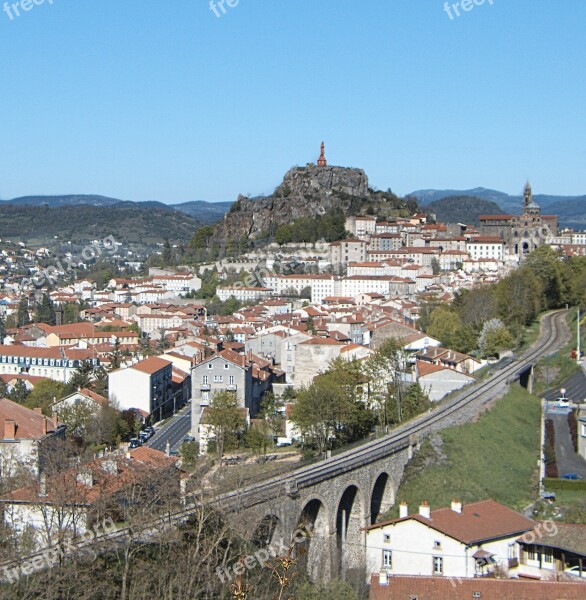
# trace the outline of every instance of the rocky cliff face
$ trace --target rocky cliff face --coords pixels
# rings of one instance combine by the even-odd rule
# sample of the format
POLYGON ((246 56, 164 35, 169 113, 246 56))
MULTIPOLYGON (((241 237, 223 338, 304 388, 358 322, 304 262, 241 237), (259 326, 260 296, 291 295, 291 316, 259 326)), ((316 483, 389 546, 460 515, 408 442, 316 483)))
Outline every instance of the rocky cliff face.
POLYGON ((272 195, 264 198, 252 199, 240 196, 222 222, 218 223, 215 229, 212 243, 216 246, 225 246, 232 242, 244 239, 251 240, 273 235, 279 226, 290 223, 300 218, 322 215, 337 208, 348 212, 353 202, 370 199, 368 180, 364 170, 330 166, 322 167, 309 165, 305 167, 295 167, 288 171, 282 182, 272 195))

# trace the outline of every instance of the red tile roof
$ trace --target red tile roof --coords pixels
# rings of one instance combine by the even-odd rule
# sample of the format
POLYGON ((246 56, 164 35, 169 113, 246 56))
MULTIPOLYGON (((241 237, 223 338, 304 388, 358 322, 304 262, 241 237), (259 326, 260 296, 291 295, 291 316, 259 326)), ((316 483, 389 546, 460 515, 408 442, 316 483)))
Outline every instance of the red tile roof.
POLYGON ((15 435, 14 439, 18 440, 23 439, 41 439, 48 433, 56 430, 54 421, 35 411, 27 408, 17 403, 7 399, 0 399, 0 439, 4 439, 6 421, 14 421, 15 425, 15 435))
POLYGON ((415 514, 402 519, 398 519, 376 524, 366 528, 368 530, 380 528, 407 520, 415 520, 467 545, 479 543, 488 540, 501 538, 526 532, 534 528, 535 522, 529 519, 507 507, 490 499, 470 504, 463 504, 461 514, 449 508, 431 511, 431 519, 415 514))
POLYGON ((419 600, 469 600, 476 597, 489 600, 583 600, 586 596, 586 584, 580 582, 574 583, 547 581, 531 581, 512 579, 501 580, 482 578, 459 579, 440 577, 393 576, 389 578, 387 585, 380 585, 378 575, 373 575, 371 582, 370 600, 411 600, 415 598, 419 600))
POLYGON ((151 375, 171 365, 171 362, 157 357, 150 357, 132 366, 131 368, 147 374, 151 375))

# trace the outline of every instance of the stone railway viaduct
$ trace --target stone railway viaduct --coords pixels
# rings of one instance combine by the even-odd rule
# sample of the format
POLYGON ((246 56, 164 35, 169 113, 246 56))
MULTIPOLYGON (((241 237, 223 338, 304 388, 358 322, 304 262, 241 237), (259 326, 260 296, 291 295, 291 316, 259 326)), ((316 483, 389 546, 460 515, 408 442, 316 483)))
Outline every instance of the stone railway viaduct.
MULTIPOLYGON (((531 389, 535 362, 541 357, 558 349, 570 339, 570 333, 565 321, 565 311, 556 311, 543 316, 540 339, 516 360, 506 360, 493 367, 493 374, 483 381, 461 391, 457 396, 395 430, 390 434, 310 465, 286 471, 270 479, 257 482, 214 498, 209 504, 232 516, 240 530, 261 548, 280 542, 289 545, 295 530, 302 525, 312 532, 304 543, 306 551, 303 558, 309 576, 313 579, 327 580, 335 577, 346 576, 363 567, 365 537, 362 528, 373 523, 394 505, 399 485, 406 465, 425 438, 432 433, 453 425, 468 422, 474 418, 486 403, 501 396, 514 380, 531 389)), ((163 527, 184 522, 194 514, 195 504, 187 504, 183 510, 147 525, 153 536, 163 527)), ((130 533, 124 529, 101 537, 99 541, 123 541, 130 533)), ((11 563, 0 566, 13 567, 11 563)))
POLYGON ((543 316, 540 339, 520 357, 497 364, 491 377, 462 391, 454 398, 381 438, 319 462, 221 496, 215 503, 225 511, 237 513, 237 520, 259 546, 267 546, 278 540, 288 544, 294 531, 301 525, 309 526, 312 534, 305 543, 306 551, 304 559, 309 576, 313 579, 325 580, 346 575, 363 567, 365 535, 362 528, 373 523, 395 504, 397 491, 406 465, 425 438, 432 433, 453 425, 468 422, 475 417, 485 404, 504 394, 509 384, 518 381, 531 392, 535 362, 542 356, 554 351, 571 338, 565 320, 565 312, 559 311, 543 316))

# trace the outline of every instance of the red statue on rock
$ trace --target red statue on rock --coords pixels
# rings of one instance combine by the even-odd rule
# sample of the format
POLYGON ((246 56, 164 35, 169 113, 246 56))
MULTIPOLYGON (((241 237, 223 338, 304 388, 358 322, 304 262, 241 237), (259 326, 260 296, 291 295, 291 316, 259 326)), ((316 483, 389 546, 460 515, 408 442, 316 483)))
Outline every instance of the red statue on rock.
POLYGON ((326 167, 327 165, 327 161, 325 157, 325 145, 323 141, 321 144, 321 151, 320 156, 317 163, 318 167, 326 167))

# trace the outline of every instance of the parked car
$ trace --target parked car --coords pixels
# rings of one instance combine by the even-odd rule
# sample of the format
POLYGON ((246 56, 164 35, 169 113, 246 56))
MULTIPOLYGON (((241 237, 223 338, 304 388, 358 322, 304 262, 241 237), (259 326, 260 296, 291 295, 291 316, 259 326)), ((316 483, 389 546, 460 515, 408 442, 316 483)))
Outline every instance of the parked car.
POLYGON ((139 447, 143 445, 143 441, 139 438, 132 438, 129 445, 130 449, 138 448, 139 447))
POLYGON ((583 479, 583 477, 575 473, 566 473, 561 476, 561 479, 572 480, 579 480, 583 479))
POLYGON ((561 394, 560 397, 556 398, 555 403, 558 407, 566 408, 569 407, 569 400, 566 396, 566 391, 563 387, 560 391, 561 394))
POLYGON ((583 568, 581 574, 579 566, 572 566, 574 567, 567 568, 563 571, 566 573, 579 577, 584 578, 586 579, 586 570, 584 569, 583 568))
POLYGON ((191 443, 196 441, 194 436, 190 435, 185 435, 182 440, 183 443, 191 443))

